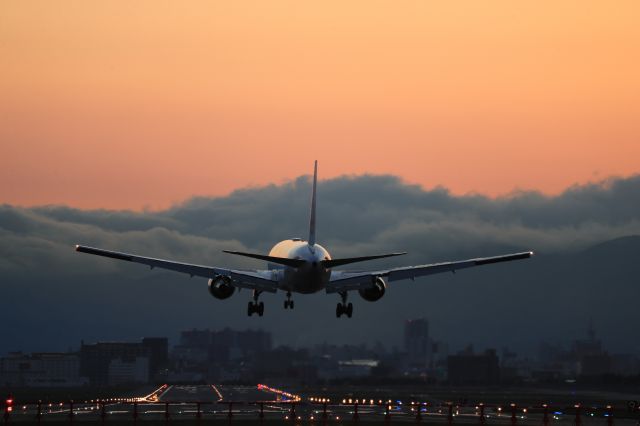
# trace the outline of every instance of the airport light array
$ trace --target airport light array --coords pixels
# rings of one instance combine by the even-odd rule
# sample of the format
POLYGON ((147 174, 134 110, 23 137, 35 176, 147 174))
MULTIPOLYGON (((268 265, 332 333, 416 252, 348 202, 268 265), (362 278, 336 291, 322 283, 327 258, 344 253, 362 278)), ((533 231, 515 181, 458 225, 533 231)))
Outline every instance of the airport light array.
POLYGON ((270 387, 266 385, 262 384, 258 384, 257 389, 262 391, 274 393, 275 394, 288 399, 294 402, 298 402, 302 400, 303 399, 299 396, 294 394, 289 393, 285 391, 270 387))
MULTIPOLYGON (((376 400, 369 398, 356 399, 350 398, 343 398, 341 402, 344 405, 351 405, 355 404, 366 405, 374 405, 391 404, 394 402, 390 399, 384 401, 381 399, 376 400)), ((402 405, 402 401, 396 401, 396 405, 402 405)))
MULTIPOLYGON (((493 409, 492 415, 510 413, 512 426, 516 426, 516 419, 540 420, 542 416, 543 424, 548 425, 549 420, 562 420, 574 417, 574 424, 580 424, 582 416, 606 418, 606 426, 613 426, 614 407, 610 405, 596 406, 589 406, 574 404, 564 406, 545 404, 524 406, 512 403, 504 406, 480 404, 467 406, 448 402, 433 407, 432 414, 448 416, 449 426, 459 416, 474 416, 480 418, 481 426, 489 416, 485 412, 485 408, 493 409)), ((5 399, 5 423, 12 418, 21 420, 28 416, 36 415, 38 419, 45 414, 59 415, 65 413, 71 417, 82 412, 102 410, 100 417, 91 417, 91 421, 103 421, 106 416, 133 416, 134 421, 141 414, 157 415, 158 411, 138 411, 136 406, 141 398, 113 398, 79 401, 69 401, 56 403, 30 402, 26 404, 22 401, 14 407, 15 400, 9 398, 5 399), (105 411, 105 405, 117 405, 124 405, 114 410, 105 411), (48 406, 48 410, 42 409, 48 406)), ((298 396, 261 384, 258 389, 291 397, 291 401, 278 401, 269 403, 283 408, 288 407, 283 413, 275 411, 271 414, 285 414, 285 420, 316 420, 321 413, 317 411, 297 413, 293 402, 301 400, 298 396)), ((392 402, 379 399, 377 405, 386 405, 385 415, 387 419, 399 414, 404 415, 411 413, 418 422, 429 404, 424 402, 408 401, 403 404, 399 401, 392 402)), ((353 420, 358 421, 358 404, 367 405, 376 405, 376 400, 364 398, 350 399, 345 398, 342 404, 336 404, 330 414, 325 406, 321 419, 334 419, 339 421, 341 416, 353 415, 353 420), (335 409, 343 409, 339 414, 335 409)), ((200 405, 206 402, 180 401, 162 402, 166 418, 173 416, 194 415, 201 416, 200 405), (181 410, 185 404, 197 404, 197 411, 181 410), (180 412, 168 411, 170 407, 181 406, 180 412)), ((308 401, 327 403, 329 399, 312 397, 308 401)), ((263 404, 265 401, 251 401, 244 404, 263 404)), ((233 414, 229 402, 229 418, 233 414)), ((208 402, 208 404, 217 404, 222 402, 208 402)), ((247 412, 256 412, 250 407, 247 412)), ((373 414, 366 411, 359 414, 373 414)), ((260 414, 262 419, 264 415, 261 409, 260 414)), ((159 402, 151 402, 152 406, 159 402)))
POLYGON ((135 398, 138 402, 144 402, 142 401, 151 402, 158 402, 159 400, 160 395, 166 391, 168 387, 168 384, 164 384, 155 390, 151 393, 145 396, 141 397, 135 398))

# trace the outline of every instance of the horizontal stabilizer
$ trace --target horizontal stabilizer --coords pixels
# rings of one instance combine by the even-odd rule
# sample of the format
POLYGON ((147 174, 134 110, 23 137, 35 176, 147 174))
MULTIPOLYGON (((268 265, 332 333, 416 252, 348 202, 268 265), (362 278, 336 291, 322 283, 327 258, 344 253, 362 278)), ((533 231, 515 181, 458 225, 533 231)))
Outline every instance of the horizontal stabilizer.
POLYGON ((283 265, 296 268, 300 267, 306 263, 303 259, 294 259, 278 257, 271 256, 259 254, 250 253, 234 251, 224 250, 222 251, 226 253, 231 254, 263 260, 269 262, 283 265))
POLYGON ((406 252, 398 252, 396 253, 391 253, 379 255, 366 256, 362 257, 347 258, 326 260, 322 261, 323 267, 330 268, 343 265, 365 261, 397 256, 406 254, 406 252))

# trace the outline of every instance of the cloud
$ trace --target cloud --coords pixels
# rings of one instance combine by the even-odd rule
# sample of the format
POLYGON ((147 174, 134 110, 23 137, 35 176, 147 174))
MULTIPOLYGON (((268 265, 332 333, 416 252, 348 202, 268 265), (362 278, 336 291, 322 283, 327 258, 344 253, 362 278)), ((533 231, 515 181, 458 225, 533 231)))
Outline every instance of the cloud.
MULTIPOLYGON (((277 241, 291 237, 307 237, 310 182, 306 176, 287 183, 240 190, 222 198, 193 198, 164 211, 148 212, 81 210, 63 206, 24 208, 7 205, 0 206, 0 274, 3 298, 0 304, 1 332, 8 336, 5 349, 34 347, 35 343, 29 336, 40 335, 40 344, 65 348, 83 338, 121 338, 147 332, 175 336, 180 329, 195 326, 256 326, 255 318, 245 318, 244 309, 248 296, 237 295, 229 301, 215 301, 206 293, 206 280, 195 281, 171 272, 149 271, 144 267, 76 253, 71 247, 77 243, 152 256, 203 264, 239 267, 263 267, 259 262, 222 254, 223 249, 267 252, 277 241), (67 334, 52 336, 46 333, 62 326, 69 328, 67 334), (36 310, 57 316, 42 322, 36 310)), ((496 254, 506 251, 534 249, 544 255, 537 264, 497 266, 469 273, 452 281, 450 277, 436 277, 418 281, 429 286, 398 285, 377 305, 358 300, 356 317, 349 323, 331 318, 334 299, 321 295, 297 298, 295 312, 277 313, 281 296, 269 296, 267 314, 260 324, 272 330, 280 341, 302 344, 320 340, 363 338, 358 327, 371 325, 383 310, 390 320, 370 330, 367 340, 387 340, 399 345, 397 334, 405 317, 426 315, 445 330, 454 330, 468 319, 468 313, 449 317, 442 304, 422 305, 420 301, 451 297, 450 283, 461 289, 475 280, 484 288, 491 288, 496 282, 508 288, 508 280, 522 278, 523 272, 556 284, 571 279, 571 272, 553 260, 576 255, 588 247, 623 236, 640 235, 640 176, 574 187, 555 197, 529 191, 495 199, 477 195, 454 196, 443 188, 425 190, 393 176, 364 176, 335 178, 318 184, 318 239, 336 258, 401 250, 410 252, 407 257, 380 261, 375 267, 436 261, 496 254), (327 325, 305 333, 317 320, 327 325)), ((495 317, 476 318, 477 324, 495 324, 495 317)), ((540 320, 533 311, 530 318, 521 318, 521 324, 540 320)), ((470 300, 455 303, 478 309, 470 300)), ((494 306, 503 306, 509 300, 497 298, 494 306)), ((566 315, 559 304, 555 318, 566 315)), ((487 341, 487 335, 477 332, 475 338, 487 341)), ((590 282, 592 291, 599 291, 598 282, 590 282)), ((478 293, 475 299, 495 303, 478 293)), ((565 304, 572 295, 561 292, 565 304)), ((528 285, 541 285, 527 276, 528 285)), ((589 314, 576 309, 576 318, 589 314)), ((620 291, 625 289, 623 276, 620 291)), ((594 302, 587 297, 586 306, 594 302)))

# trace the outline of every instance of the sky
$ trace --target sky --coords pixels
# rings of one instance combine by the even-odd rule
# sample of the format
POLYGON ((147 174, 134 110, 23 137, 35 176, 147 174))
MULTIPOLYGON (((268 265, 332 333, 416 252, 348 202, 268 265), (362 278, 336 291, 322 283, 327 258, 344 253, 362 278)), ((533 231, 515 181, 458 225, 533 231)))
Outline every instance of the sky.
POLYGON ((640 141, 640 4, 636 1, 458 1, 326 1, 318 3, 283 1, 94 2, 65 0, 57 2, 23 0, 0 3, 0 202, 22 207, 51 204, 88 208, 160 210, 195 196, 224 196, 239 188, 286 183, 311 172, 313 160, 319 159, 322 180, 344 175, 387 174, 428 189, 443 185, 455 194, 476 193, 497 196, 528 189, 558 195, 569 186, 639 173, 640 141))

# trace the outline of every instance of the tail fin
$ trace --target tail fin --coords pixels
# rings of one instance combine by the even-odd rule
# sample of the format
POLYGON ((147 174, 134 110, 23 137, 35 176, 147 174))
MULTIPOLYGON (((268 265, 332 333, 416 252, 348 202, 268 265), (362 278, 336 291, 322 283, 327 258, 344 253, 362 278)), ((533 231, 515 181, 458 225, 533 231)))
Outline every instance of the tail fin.
POLYGON ((308 243, 310 246, 314 246, 316 241, 316 196, 317 174, 317 159, 314 165, 314 172, 312 192, 311 205, 310 219, 309 226, 309 234, 308 243))

